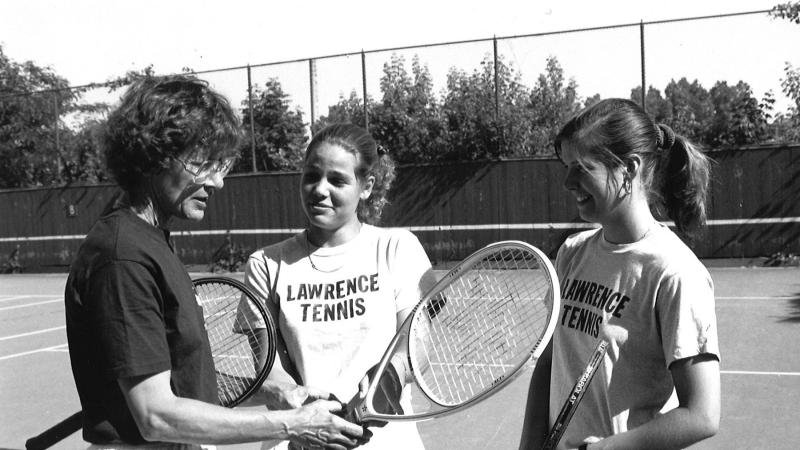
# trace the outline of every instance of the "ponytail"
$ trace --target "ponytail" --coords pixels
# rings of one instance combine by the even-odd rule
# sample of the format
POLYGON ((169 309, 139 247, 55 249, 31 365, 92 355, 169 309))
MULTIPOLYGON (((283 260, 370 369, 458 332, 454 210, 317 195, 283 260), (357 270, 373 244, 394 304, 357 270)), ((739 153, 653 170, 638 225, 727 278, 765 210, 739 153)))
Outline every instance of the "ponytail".
POLYGON ((395 177, 395 163, 389 154, 379 144, 378 149, 378 159, 373 167, 370 175, 374 176, 375 180, 371 194, 366 200, 360 202, 357 213, 360 221, 373 225, 377 225, 380 220, 383 209, 389 202, 387 196, 395 177))
MULTIPOLYGON (((695 236, 701 227, 705 225, 706 217, 706 205, 709 188, 710 176, 710 160, 685 138, 673 134, 674 143, 670 146, 662 149, 664 153, 663 159, 658 169, 662 180, 661 191, 663 205, 669 218, 673 220, 678 230, 689 237, 695 236)), ((671 132, 669 128, 664 125, 659 125, 660 130, 665 128, 671 132)))
POLYGON ((649 206, 655 211, 672 219, 680 232, 690 238, 694 237, 706 221, 706 202, 709 189, 710 161, 703 153, 682 136, 677 136, 669 126, 655 123, 639 105, 629 100, 612 98, 602 100, 584 109, 571 118, 562 128, 555 140, 556 154, 560 153, 562 142, 575 139, 581 142, 581 146, 612 170, 635 156, 642 161, 640 172, 641 181, 647 192, 649 206))

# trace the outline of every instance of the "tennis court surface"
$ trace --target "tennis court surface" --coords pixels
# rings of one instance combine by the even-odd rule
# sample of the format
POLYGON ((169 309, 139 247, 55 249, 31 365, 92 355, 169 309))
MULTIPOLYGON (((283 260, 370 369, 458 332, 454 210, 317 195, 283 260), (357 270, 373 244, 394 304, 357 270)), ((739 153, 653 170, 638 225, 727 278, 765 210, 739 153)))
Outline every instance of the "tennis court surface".
MULTIPOLYGON (((796 449, 800 430, 797 409, 800 397, 800 268, 734 268, 714 267, 710 270, 715 283, 722 358, 723 414, 720 433, 715 437, 691 448, 698 449, 796 449)), ((0 449, 22 449, 27 438, 44 430, 77 410, 79 405, 72 379, 66 345, 63 310, 64 274, 38 274, 34 275, 0 275, 0 449)), ((498 395, 470 409, 444 418, 420 423, 419 427, 427 448, 433 450, 472 449, 517 449, 530 373, 530 368, 498 395)), ((53 448, 68 449, 86 448, 77 432, 53 448)), ((259 449, 257 444, 218 447, 222 450, 259 449)))

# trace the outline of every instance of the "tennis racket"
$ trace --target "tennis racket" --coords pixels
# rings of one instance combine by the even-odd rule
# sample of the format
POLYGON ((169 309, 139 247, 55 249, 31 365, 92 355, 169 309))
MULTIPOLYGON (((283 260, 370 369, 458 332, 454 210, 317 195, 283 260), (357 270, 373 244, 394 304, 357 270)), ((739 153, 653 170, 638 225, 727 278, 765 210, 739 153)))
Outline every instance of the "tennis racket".
POLYGON ((612 342, 623 344, 627 338, 627 330, 618 326, 604 324, 601 328, 601 338, 591 356, 587 365, 573 387, 571 392, 559 413, 543 445, 541 450, 552 450, 556 448, 593 378, 605 357, 608 348, 612 342))
POLYGON ((420 301, 398 331, 377 367, 371 374, 365 398, 354 406, 349 417, 360 423, 430 419, 452 413, 476 404, 496 393, 518 375, 529 360, 538 358, 548 343, 556 323, 560 292, 555 272, 548 258, 539 250, 523 242, 505 241, 488 245, 469 256, 446 274, 420 301), (424 395, 416 396, 412 411, 399 406, 403 385, 407 385, 424 395))
MULTIPOLYGON (((222 406, 233 407, 241 403, 257 391, 271 370, 276 355, 276 330, 273 320, 261 303, 244 284, 236 280, 220 277, 205 277, 193 281, 197 302, 203 309, 205 326, 211 348, 216 374, 218 402, 222 406)), ((46 449, 79 430, 82 425, 82 413, 78 412, 37 436, 26 440, 26 450, 46 449)))

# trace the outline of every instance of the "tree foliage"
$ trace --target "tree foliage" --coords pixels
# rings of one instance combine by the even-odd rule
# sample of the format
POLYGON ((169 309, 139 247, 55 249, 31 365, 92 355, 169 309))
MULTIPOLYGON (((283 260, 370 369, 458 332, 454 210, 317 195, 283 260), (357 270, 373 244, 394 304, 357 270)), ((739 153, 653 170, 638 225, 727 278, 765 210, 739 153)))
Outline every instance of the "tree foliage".
MULTIPOLYGON (((311 128, 313 132, 319 131, 326 126, 335 123, 351 123, 361 125, 365 125, 365 110, 363 101, 354 90, 346 97, 341 93, 338 102, 330 107, 327 116, 322 116, 315 122, 311 128)), ((367 99, 368 104, 366 110, 372 112, 375 108, 374 101, 370 98, 367 99)))
POLYGON ((255 148, 256 168, 260 171, 296 170, 301 166, 304 149, 307 139, 302 114, 299 110, 289 110, 289 95, 283 91, 280 82, 276 79, 272 78, 267 80, 263 89, 257 84, 253 86, 253 101, 252 110, 246 100, 242 102, 243 125, 248 134, 241 151, 242 159, 239 164, 239 170, 253 167, 251 144, 253 138, 255 148), (251 116, 252 116, 254 134, 250 135, 251 116))
POLYGON ((533 130, 534 136, 533 147, 538 154, 545 154, 551 151, 553 142, 562 124, 583 107, 577 93, 577 84, 573 78, 566 81, 564 71, 556 58, 551 56, 547 60, 545 73, 540 74, 531 94, 531 101, 532 119, 529 123, 533 130))
POLYGON ((49 68, 38 66, 31 62, 18 63, 7 57, 0 46, 0 167, 4 167, 0 174, 0 185, 7 187, 18 187, 51 184, 60 182, 59 165, 63 163, 56 139, 64 130, 64 126, 60 122, 57 112, 69 110, 74 98, 69 90, 60 90, 68 87, 68 82, 49 68), (27 96, 30 92, 49 90, 44 94, 27 96))
POLYGON ((445 128, 446 144, 441 153, 439 159, 450 160, 472 160, 498 156, 502 152, 499 122, 496 118, 493 69, 493 62, 486 57, 479 68, 470 73, 460 69, 452 68, 447 75, 446 92, 442 101, 442 111, 445 128))
POLYGON ((784 71, 785 76, 781 81, 782 92, 793 102, 786 114, 780 113, 776 116, 772 125, 775 135, 779 141, 790 142, 800 142, 800 68, 795 68, 787 61, 784 71))
POLYGON ((404 57, 392 55, 389 62, 385 63, 380 83, 382 95, 381 101, 372 105, 370 109, 370 130, 377 140, 392 153, 395 160, 400 163, 431 161, 441 149, 443 142, 443 125, 440 118, 439 106, 433 93, 433 82, 428 68, 420 63, 418 57, 413 58, 411 75, 406 71, 404 57))
MULTIPOLYGON (((581 97, 576 80, 568 75, 555 56, 546 58, 544 69, 529 87, 522 82, 522 74, 503 58, 487 54, 475 69, 450 68, 442 89, 436 93, 429 68, 415 55, 410 62, 393 53, 383 66, 377 98, 364 98, 355 91, 342 95, 309 129, 299 108, 291 108, 291 99, 276 78, 254 86, 252 110, 247 100, 241 104, 242 126, 247 137, 241 149, 242 157, 233 172, 266 171, 296 170, 300 167, 309 135, 330 123, 345 122, 367 125, 377 141, 389 150, 398 163, 475 160, 551 155, 553 138, 571 114, 602 99, 599 94, 581 97)), ((36 186, 105 180, 101 158, 93 139, 93 130, 102 124, 109 106, 103 103, 89 104, 82 102, 82 95, 91 89, 104 88, 114 92, 141 77, 155 76, 152 66, 100 83, 73 88, 50 68, 12 61, 0 49, 0 188, 36 186)), ((675 131, 708 148, 743 146, 765 143, 800 142, 800 70, 786 63, 780 89, 793 103, 786 112, 774 112, 775 96, 771 91, 757 97, 748 83, 719 81, 708 88, 685 77, 674 78, 662 90, 649 85, 644 99, 646 111, 658 122, 670 125, 675 131)), ((799 23, 800 1, 777 5, 769 15, 799 23)), ((642 86, 631 88, 631 100, 642 101, 642 86)))
POLYGON ((94 140, 94 131, 104 120, 104 113, 109 109, 106 103, 86 103, 81 101, 82 95, 90 89, 106 88, 112 91, 128 84, 137 77, 153 75, 152 66, 140 71, 130 71, 124 76, 106 82, 87 85, 77 88, 70 88, 67 80, 61 77, 48 67, 41 67, 29 61, 20 64, 6 56, 0 45, 0 168, 0 188, 56 185, 77 182, 99 182, 107 179, 103 169, 102 158, 94 140), (65 118, 81 118, 77 126, 66 123, 65 118))
POLYGON ((797 24, 800 24, 800 2, 796 1, 794 2, 790 2, 779 4, 772 8, 769 14, 774 18, 780 18, 788 20, 797 24))
MULTIPOLYGON (((552 153, 552 141, 561 122, 582 107, 574 80, 567 80, 556 58, 548 58, 545 70, 532 90, 521 83, 521 75, 501 58, 496 61, 488 54, 473 72, 455 68, 449 70, 444 90, 438 96, 434 94, 430 72, 415 55, 409 73, 404 57, 393 55, 384 66, 380 85, 382 96, 378 103, 369 97, 366 108, 371 132, 381 144, 388 148, 397 161, 403 163, 438 161, 491 159, 552 153)), ((349 97, 340 96, 339 102, 330 107, 328 115, 323 117, 311 128, 315 131, 330 123, 345 121, 364 123, 364 103, 357 93, 351 92, 349 97)))
POLYGON ((710 147, 725 147, 751 145, 764 141, 768 134, 767 114, 754 96, 751 87, 746 83, 740 80, 735 86, 729 86, 724 80, 715 84, 708 93, 714 112, 706 131, 703 141, 710 147))
MULTIPOLYGON (((657 123, 667 124, 677 132, 695 142, 709 148, 753 145, 770 141, 775 138, 774 127, 769 123, 774 99, 769 91, 760 102, 754 95, 750 86, 742 80, 732 86, 723 81, 717 82, 710 90, 706 90, 697 80, 690 82, 684 77, 677 81, 673 80, 667 85, 663 98, 659 89, 649 86, 645 101, 646 110, 657 123)), ((637 102, 641 101, 641 87, 636 87, 631 92, 631 99, 637 102)))

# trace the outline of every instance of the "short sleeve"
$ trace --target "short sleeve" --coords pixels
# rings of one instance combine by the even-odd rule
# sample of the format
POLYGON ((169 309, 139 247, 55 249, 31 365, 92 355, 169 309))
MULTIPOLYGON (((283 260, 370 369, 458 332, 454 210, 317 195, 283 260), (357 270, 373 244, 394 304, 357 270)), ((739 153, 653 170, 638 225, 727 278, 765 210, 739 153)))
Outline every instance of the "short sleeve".
POLYGON ((398 234, 396 240, 389 250, 395 254, 389 257, 391 273, 394 279, 396 308, 397 312, 416 306, 420 299, 436 281, 431 270, 431 263, 424 249, 415 235, 404 230, 398 234))
POLYGON ((555 263, 556 267, 557 276, 562 279, 565 273, 565 268, 567 257, 567 243, 562 243, 557 252, 556 259, 555 263))
POLYGON ((157 373, 171 368, 170 353, 166 333, 161 294, 156 282, 146 268, 135 262, 121 261, 108 264, 99 269, 88 281, 85 298, 93 299, 93 304, 88 309, 90 322, 87 328, 96 334, 93 340, 96 346, 96 355, 100 362, 100 367, 106 368, 106 375, 112 378, 122 378, 157 373))
MULTIPOLYGON (((246 285, 253 293, 258 301, 267 308, 267 302, 271 301, 271 285, 269 272, 264 258, 263 251, 257 251, 251 255, 247 262, 245 269, 245 276, 244 280, 246 285)), ((253 328, 265 328, 266 324, 254 305, 249 302, 241 301, 237 313, 237 323, 242 323, 253 324, 253 328)), ((241 332, 245 330, 235 330, 241 332)))
POLYGON ((576 249, 579 246, 580 242, 579 238, 585 237, 585 232, 581 233, 578 233, 568 236, 558 249, 555 262, 555 267, 558 278, 562 281, 565 276, 572 259, 575 257, 576 249))
POLYGON ((698 269, 691 267, 665 277, 659 287, 656 305, 664 355, 668 367, 676 360, 692 357, 701 354, 712 354, 719 358, 719 349, 713 283, 707 271, 702 266, 698 269))

